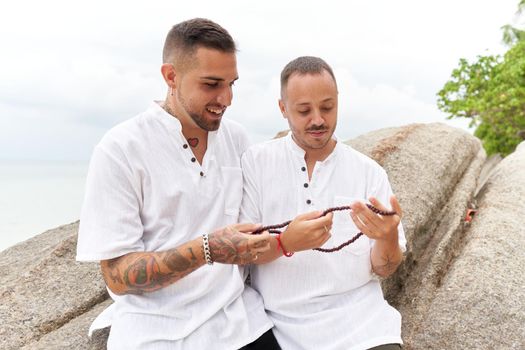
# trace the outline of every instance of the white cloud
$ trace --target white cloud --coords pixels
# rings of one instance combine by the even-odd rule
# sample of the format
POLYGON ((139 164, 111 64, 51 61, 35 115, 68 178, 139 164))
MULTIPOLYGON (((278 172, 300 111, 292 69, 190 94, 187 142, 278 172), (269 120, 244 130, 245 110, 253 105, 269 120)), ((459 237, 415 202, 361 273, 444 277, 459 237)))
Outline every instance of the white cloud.
POLYGON ((197 4, 167 1, 133 2, 116 1, 104 2, 97 0, 85 3, 51 0, 46 2, 36 1, 12 2, 4 6, 0 18, 0 40, 3 46, 0 65, 0 158, 85 159, 104 131, 112 125, 141 111, 151 100, 163 98, 165 90, 159 71, 161 50, 165 34, 171 25, 185 19, 198 16, 211 18, 230 30, 241 50, 238 56, 240 79, 235 89, 234 104, 226 115, 244 124, 256 142, 264 139, 287 127, 277 108, 279 70, 290 60, 301 55, 319 55, 335 68, 340 88, 340 118, 338 134, 344 138, 380 127, 417 122, 446 121, 435 105, 435 94, 442 86, 461 57, 473 58, 479 54, 502 52, 500 27, 511 21, 518 2, 513 0, 423 2, 414 0, 386 1, 340 1, 295 1, 233 2, 202 1, 197 4))

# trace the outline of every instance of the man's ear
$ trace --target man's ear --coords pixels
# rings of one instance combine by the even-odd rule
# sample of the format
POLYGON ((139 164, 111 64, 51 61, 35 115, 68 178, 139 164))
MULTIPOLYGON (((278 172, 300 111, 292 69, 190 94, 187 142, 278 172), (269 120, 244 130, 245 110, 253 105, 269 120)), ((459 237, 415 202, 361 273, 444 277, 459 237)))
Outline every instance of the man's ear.
POLYGON ((286 110, 285 105, 282 99, 279 99, 278 102, 279 108, 282 114, 285 119, 287 118, 286 114, 286 110))
POLYGON ((169 88, 174 89, 175 89, 176 85, 176 79, 177 75, 173 64, 166 63, 161 66, 161 73, 165 81, 169 88))

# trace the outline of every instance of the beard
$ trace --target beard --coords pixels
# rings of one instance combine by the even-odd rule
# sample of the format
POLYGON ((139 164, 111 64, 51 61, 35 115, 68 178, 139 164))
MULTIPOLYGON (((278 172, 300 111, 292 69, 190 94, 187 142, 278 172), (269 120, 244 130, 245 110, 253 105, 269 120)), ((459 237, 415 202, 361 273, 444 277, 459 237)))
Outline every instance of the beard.
POLYGON ((202 129, 208 131, 217 131, 220 125, 221 119, 216 119, 208 120, 202 113, 195 112, 186 102, 180 93, 180 90, 177 90, 178 99, 181 105, 194 122, 202 129))
POLYGON ((202 129, 208 131, 217 131, 220 125, 221 119, 215 120, 206 120, 206 118, 201 114, 196 113, 188 111, 189 116, 190 116, 195 123, 202 129))

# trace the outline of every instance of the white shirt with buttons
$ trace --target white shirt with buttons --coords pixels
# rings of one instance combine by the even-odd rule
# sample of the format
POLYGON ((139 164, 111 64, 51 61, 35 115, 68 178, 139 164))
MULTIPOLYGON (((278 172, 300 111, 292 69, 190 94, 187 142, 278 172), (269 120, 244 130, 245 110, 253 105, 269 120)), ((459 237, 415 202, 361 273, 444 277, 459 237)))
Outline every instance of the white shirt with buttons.
MULTIPOLYGON (((372 276, 370 257, 370 251, 374 241, 363 235, 353 243, 337 252, 325 253, 311 250, 296 253, 291 257, 281 257, 269 264, 253 266, 251 270, 251 285, 262 295, 267 312, 275 325, 273 331, 282 348, 287 350, 302 349, 367 349, 381 344, 401 343, 401 315, 384 300, 379 281, 372 276)), ((290 135, 250 147, 243 156, 242 163, 244 182, 244 192, 241 210, 241 221, 261 223, 265 225, 279 224, 292 219, 301 213, 333 207, 348 205, 357 200, 366 202, 370 196, 375 196, 389 208, 389 198, 392 193, 385 171, 374 161, 339 141, 333 151, 324 161, 316 163, 310 181, 306 167, 304 150, 297 145, 290 135)), ((332 248, 348 240, 359 232, 347 211, 334 212, 332 236, 322 247, 332 248)), ((399 243, 404 251, 406 244, 403 228, 399 225, 399 243)))
MULTIPOLYGON (((168 250, 218 228, 237 223, 242 195, 242 175, 239 157, 248 145, 247 135, 239 125, 229 120, 223 120, 218 131, 209 132, 207 150, 201 166, 195 159, 182 134, 180 122, 162 109, 156 102, 147 111, 115 127, 107 133, 95 149, 90 164, 80 223, 77 252, 77 261, 96 261, 118 257, 131 252, 168 250)), ((260 296, 251 288, 244 288, 243 272, 237 265, 217 264, 205 265, 173 284, 157 291, 140 295, 111 295, 115 303, 99 317, 109 321, 111 328, 108 344, 108 349, 237 349, 255 340, 273 325, 265 314, 260 296)), ((106 325, 104 321, 96 320, 95 324, 106 325)))

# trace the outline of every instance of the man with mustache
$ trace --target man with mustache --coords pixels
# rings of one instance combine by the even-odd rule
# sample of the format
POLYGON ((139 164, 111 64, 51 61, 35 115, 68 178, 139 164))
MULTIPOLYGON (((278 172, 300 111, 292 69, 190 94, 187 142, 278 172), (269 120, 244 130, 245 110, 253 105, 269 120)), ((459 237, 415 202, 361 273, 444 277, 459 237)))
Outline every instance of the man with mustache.
POLYGON ((402 213, 399 203, 393 195, 385 171, 374 161, 341 142, 333 135, 337 122, 338 94, 336 80, 329 65, 318 57, 299 57, 288 64, 281 73, 281 97, 278 105, 292 132, 287 136, 250 147, 242 157, 244 193, 240 220, 270 224, 282 223, 299 213, 351 205, 352 212, 337 212, 333 219, 330 239, 323 244, 323 248, 337 247, 361 231, 364 235, 339 251, 328 253, 310 250, 295 254, 300 248, 287 231, 271 238, 269 251, 262 254, 251 269, 251 285, 262 295, 267 312, 275 326, 273 331, 281 347, 286 350, 305 349, 399 349, 401 342, 401 315, 385 301, 376 275, 387 277, 395 271, 401 262, 406 243, 400 220, 402 213), (389 202, 396 215, 377 215, 364 204, 368 199, 373 206, 383 211, 390 211, 382 203, 389 202))
MULTIPOLYGON (((90 164, 80 223, 77 251, 77 261, 100 261, 103 275, 114 304, 95 320, 93 328, 111 325, 108 349, 279 349, 271 332, 272 323, 265 314, 261 298, 253 289, 244 286, 244 274, 238 265, 250 264, 269 248, 269 234, 249 235, 260 226, 253 224, 237 224, 242 194, 242 174, 239 158, 248 145, 248 138, 239 124, 222 118, 232 99, 234 82, 238 79, 235 43, 227 31, 212 21, 198 18, 177 24, 168 33, 164 46, 161 72, 168 89, 165 101, 154 101, 146 111, 110 130, 95 148, 90 164)), ((330 224, 330 218, 309 220, 298 218, 288 231, 290 238, 330 224)), ((326 239, 327 235, 317 235, 316 245, 326 239)))

